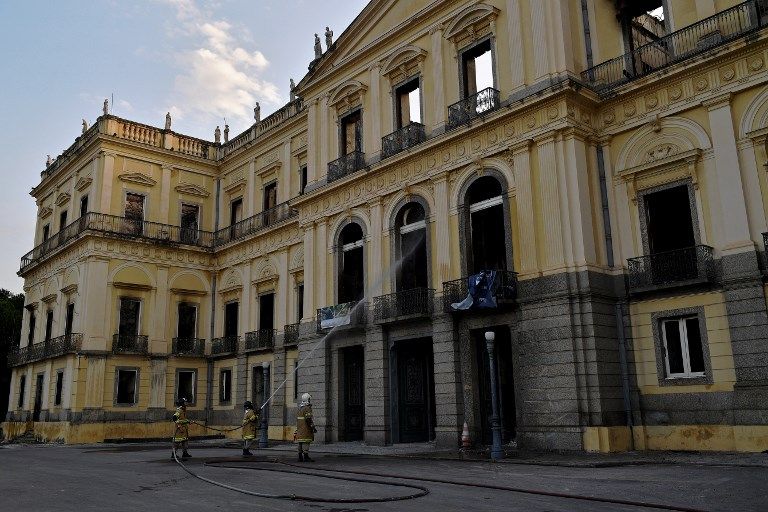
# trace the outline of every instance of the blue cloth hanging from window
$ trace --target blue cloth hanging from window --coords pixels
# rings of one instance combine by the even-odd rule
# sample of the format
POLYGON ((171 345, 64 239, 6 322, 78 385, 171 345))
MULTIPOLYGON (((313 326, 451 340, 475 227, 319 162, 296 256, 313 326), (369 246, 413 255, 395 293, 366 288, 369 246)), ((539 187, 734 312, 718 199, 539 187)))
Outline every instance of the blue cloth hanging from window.
POLYGON ((472 275, 467 278, 467 284, 468 294, 466 298, 460 302, 451 304, 451 307, 456 310, 467 310, 471 308, 484 309, 497 308, 496 294, 498 286, 497 271, 489 270, 485 270, 472 275))

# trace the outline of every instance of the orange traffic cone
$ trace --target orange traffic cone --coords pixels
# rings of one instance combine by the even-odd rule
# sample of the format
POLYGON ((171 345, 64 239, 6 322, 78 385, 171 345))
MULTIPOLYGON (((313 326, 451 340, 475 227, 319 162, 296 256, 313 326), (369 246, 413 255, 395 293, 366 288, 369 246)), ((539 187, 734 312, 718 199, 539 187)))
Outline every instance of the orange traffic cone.
POLYGON ((461 436, 462 448, 464 449, 468 449, 471 445, 469 431, 467 422, 464 422, 463 427, 462 435, 461 436))

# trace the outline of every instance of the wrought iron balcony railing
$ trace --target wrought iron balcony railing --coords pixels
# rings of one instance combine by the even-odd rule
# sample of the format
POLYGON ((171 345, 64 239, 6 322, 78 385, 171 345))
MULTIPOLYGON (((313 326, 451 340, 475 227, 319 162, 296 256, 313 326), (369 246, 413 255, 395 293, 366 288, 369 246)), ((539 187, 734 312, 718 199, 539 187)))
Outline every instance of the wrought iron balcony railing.
POLYGON ((382 158, 387 158, 405 150, 413 147, 425 141, 426 137, 425 127, 422 123, 413 122, 382 138, 382 158))
POLYGON ((327 183, 329 183, 338 180, 363 169, 366 167, 365 158, 365 154, 360 151, 353 151, 332 162, 328 163, 327 183))
POLYGON ((450 130, 469 123, 476 118, 481 117, 499 108, 501 104, 500 99, 500 91, 493 88, 486 88, 448 107, 448 117, 447 128, 450 130))
POLYGON ((364 301, 354 301, 317 309, 317 328, 318 332, 342 326, 361 326, 366 324, 368 304, 364 301))
POLYGON ((275 329, 259 329, 259 330, 246 333, 245 342, 245 347, 246 351, 270 350, 274 348, 274 343, 277 332, 275 329))
POLYGON ((20 365, 61 356, 66 354, 78 352, 82 346, 83 335, 79 333, 71 333, 47 340, 43 342, 24 347, 14 349, 9 352, 7 360, 9 368, 20 365))
POLYGON ((699 246, 664 252, 628 259, 629 289, 630 293, 639 293, 667 288, 712 282, 716 276, 712 247, 701 245, 699 246))
POLYGON ((213 245, 213 233, 206 231, 110 215, 93 212, 89 212, 74 221, 26 254, 21 259, 20 271, 24 271, 27 267, 42 260, 49 254, 78 238, 86 231, 94 232, 110 236, 122 238, 137 238, 146 239, 169 245, 190 245, 210 249, 213 245))
POLYGON ((263 211, 253 216, 238 222, 228 227, 220 229, 214 233, 214 246, 220 246, 234 241, 243 239, 253 234, 294 217, 298 217, 298 210, 290 206, 289 200, 272 208, 263 211))
POLYGON ((211 349, 211 355, 237 354, 240 337, 238 336, 226 336, 224 337, 216 338, 212 340, 211 349))
POLYGON ((449 312, 457 312, 469 310, 492 309, 514 302, 517 298, 517 272, 499 270, 493 271, 486 270, 454 281, 443 282, 443 291, 444 311, 449 312))
POLYGON ((113 354, 148 354, 148 335, 126 335, 117 334, 113 335, 112 350, 113 354))
POLYGON ((172 353, 177 356, 182 356, 203 357, 205 354, 205 339, 195 338, 180 338, 176 337, 172 339, 172 353))
POLYGON ((284 346, 293 346, 297 344, 299 339, 300 333, 300 328, 301 322, 297 323, 285 325, 284 330, 284 346))
POLYGON ((373 313, 375 321, 381 322, 398 319, 405 317, 427 317, 432 315, 434 307, 434 298, 435 290, 427 288, 416 288, 373 298, 373 313))
POLYGON ((637 48, 633 51, 585 70, 581 74, 581 79, 601 94, 609 93, 617 87, 648 74, 699 55, 758 30, 766 25, 768 11, 765 0, 749 0, 637 48))

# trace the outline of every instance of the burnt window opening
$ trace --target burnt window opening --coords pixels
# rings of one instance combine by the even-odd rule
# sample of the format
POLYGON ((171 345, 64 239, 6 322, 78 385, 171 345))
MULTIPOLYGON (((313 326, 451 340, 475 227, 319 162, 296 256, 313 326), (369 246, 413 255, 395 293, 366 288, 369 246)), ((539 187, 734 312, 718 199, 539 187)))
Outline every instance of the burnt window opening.
POLYGON ((196 395, 196 370, 179 370, 177 373, 177 389, 176 398, 177 404, 183 397, 190 404, 194 404, 196 395))
POLYGON ((69 303, 66 308, 65 329, 65 335, 68 336, 72 335, 74 315, 75 303, 69 303))
POLYGON ((196 338, 197 307, 195 305, 186 303, 178 303, 178 313, 177 336, 179 339, 188 340, 196 338))
POLYGON ((139 300, 130 298, 121 298, 120 301, 119 320, 118 335, 121 337, 135 337, 139 335, 139 328, 141 303, 139 300))
POLYGON ((45 334, 44 340, 47 342, 52 338, 52 334, 54 318, 54 314, 53 310, 48 309, 46 313, 46 317, 45 334))
POLYGON ((134 405, 136 401, 137 390, 136 390, 138 371, 129 369, 118 369, 117 372, 116 397, 115 402, 119 405, 134 405))
POLYGON ((143 230, 145 196, 140 194, 130 193, 126 193, 125 204, 125 215, 128 232, 135 234, 141 234, 143 230))
POLYGON ((275 207, 277 204, 277 182, 273 182, 264 186, 263 197, 263 210, 268 210, 275 207))
POLYGON ((194 243, 198 240, 200 205, 188 204, 182 203, 181 208, 180 224, 181 226, 181 243, 194 243))
POLYGON ((32 345, 34 343, 36 324, 36 316, 34 310, 30 310, 29 315, 29 320, 28 341, 28 345, 32 345))
POLYGON ((398 260, 395 264, 397 269, 396 278, 397 291, 402 291, 417 288, 426 288, 428 284, 428 268, 426 240, 427 235, 425 210, 421 204, 412 202, 405 205, 398 214, 396 221, 397 252, 398 260))
POLYGON ((688 185, 682 185, 647 194, 644 197, 646 213, 648 248, 651 254, 690 248, 696 245, 688 185))
POLYGON ((467 224, 470 243, 468 269, 470 274, 474 274, 484 270, 507 270, 507 243, 508 235, 504 216, 503 193, 501 184, 496 178, 489 176, 483 176, 476 180, 467 190, 466 197, 467 224))
MULTIPOLYGON (((637 49, 643 46, 655 43, 659 54, 657 55, 652 52, 645 52, 642 59, 652 59, 656 56, 662 57, 665 52, 673 48, 667 48, 662 39, 668 34, 668 28, 666 22, 665 8, 663 0, 615 0, 617 11, 617 18, 619 22, 626 52, 632 54, 637 49)), ((636 73, 643 73, 654 67, 655 63, 637 60, 634 64, 636 73)))
POLYGON ((19 379, 19 392, 17 406, 20 410, 24 405, 24 400, 26 389, 26 375, 21 375, 19 379))
POLYGON ((80 215, 81 217, 85 216, 88 212, 88 196, 86 195, 81 198, 80 203, 80 215))
POLYGON ((297 322, 300 322, 304 316, 304 284, 302 283, 297 286, 297 322))
POLYGON ((704 377, 706 368, 704 358, 699 320, 698 316, 687 317, 662 321, 662 330, 665 353, 665 367, 667 376, 673 378, 704 377))
POLYGON ((238 320, 239 312, 239 304, 236 300, 235 302, 230 302, 225 305, 224 326, 224 337, 234 337, 238 336, 239 324, 238 320))
POLYGON ((275 308, 274 293, 267 293, 269 294, 264 294, 259 297, 259 329, 274 329, 274 316, 275 308))
POLYGON ((241 197, 232 201, 230 207, 230 225, 233 225, 242 220, 243 206, 243 201, 241 197))
POLYGON ((306 189, 308 181, 308 174, 307 167, 308 166, 304 165, 299 168, 300 180, 299 195, 303 195, 306 189))
POLYGON ((64 374, 62 370, 58 370, 56 376, 55 392, 54 403, 55 406, 59 406, 62 404, 63 388, 63 380, 64 374))
POLYGON ((220 371, 219 388, 219 399, 220 405, 231 402, 232 371, 231 369, 223 369, 220 371))
POLYGON ((50 233, 50 225, 46 223, 43 227, 42 232, 42 242, 46 242, 48 240, 50 233))
POLYGON ((350 223, 342 229, 339 238, 339 267, 338 300, 340 304, 362 300, 364 296, 364 256, 363 252, 364 242, 362 227, 356 223, 350 223))
POLYGON ((400 86, 395 90, 396 102, 396 128, 400 129, 412 123, 422 123, 420 89, 419 78, 416 78, 400 86))
POLYGON ((358 152, 362 151, 362 118, 361 111, 357 110, 341 118, 340 125, 340 155, 343 156, 357 151, 358 152))
POLYGON ((63 230, 67 225, 68 215, 68 214, 67 210, 65 210, 60 213, 59 218, 59 231, 63 230))
POLYGON ((478 92, 495 86, 491 41, 487 40, 465 51, 461 55, 461 67, 464 99, 478 92))

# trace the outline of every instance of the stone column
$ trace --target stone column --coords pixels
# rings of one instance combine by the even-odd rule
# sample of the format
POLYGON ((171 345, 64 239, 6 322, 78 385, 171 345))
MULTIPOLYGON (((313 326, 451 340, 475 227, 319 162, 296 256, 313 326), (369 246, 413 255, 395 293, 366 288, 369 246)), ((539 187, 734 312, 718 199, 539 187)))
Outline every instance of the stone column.
MULTIPOLYGON (((520 8, 520 0, 506 0, 506 11, 509 52, 509 61, 511 77, 512 94, 525 87, 524 45, 522 35, 522 20, 520 8)), ((503 62, 505 59, 499 59, 503 62)))
POLYGON ((437 289, 441 289, 442 283, 451 279, 450 244, 451 239, 450 230, 449 201, 449 188, 447 180, 447 173, 443 173, 433 178, 435 207, 435 239, 437 262, 437 268, 433 275, 433 286, 437 289))
POLYGON ((545 270, 557 268, 563 266, 564 247, 563 240, 558 179, 557 159, 555 151, 555 133, 549 133, 536 140, 538 153, 537 187, 539 196, 538 201, 538 210, 543 222, 543 265, 545 270))
POLYGON ((368 253, 367 277, 369 297, 381 296, 383 287, 382 276, 383 265, 382 256, 382 203, 380 198, 375 198, 369 203, 371 224, 370 243, 370 249, 368 253))
POLYGON ((310 222, 309 224, 304 226, 304 239, 303 243, 304 255, 304 302, 304 315, 301 322, 310 321, 315 315, 317 293, 315 287, 315 253, 316 253, 314 237, 314 224, 310 222))
POLYGON ((386 338, 383 329, 380 325, 371 325, 366 329, 364 351, 365 389, 365 418, 364 439, 367 444, 382 446, 391 441, 389 423, 390 400, 389 393, 389 357, 386 338))
POLYGON ((102 163, 100 209, 101 213, 108 214, 112 214, 113 213, 111 209, 112 189, 114 178, 115 153, 109 152, 102 152, 102 163))
POLYGON ((510 149, 512 153, 516 191, 518 224, 520 232, 520 239, 517 249, 520 259, 520 267, 519 272, 523 275, 537 272, 538 267, 537 256, 536 226, 534 202, 532 187, 532 170, 530 162, 530 156, 531 140, 525 140, 510 149))
POLYGON ((426 110, 428 124, 426 129, 430 129, 434 132, 441 133, 445 130, 445 123, 447 107, 444 90, 443 38, 443 29, 442 25, 437 25, 430 30, 432 49, 430 57, 433 61, 432 74, 430 84, 434 89, 432 97, 432 108, 426 110))
POLYGON ((578 140, 573 132, 568 132, 563 140, 564 166, 568 199, 568 206, 567 217, 570 222, 569 230, 572 238, 573 261, 576 265, 597 264, 597 257, 594 221, 593 214, 594 210, 590 193, 590 179, 588 173, 587 150, 584 141, 578 140))

